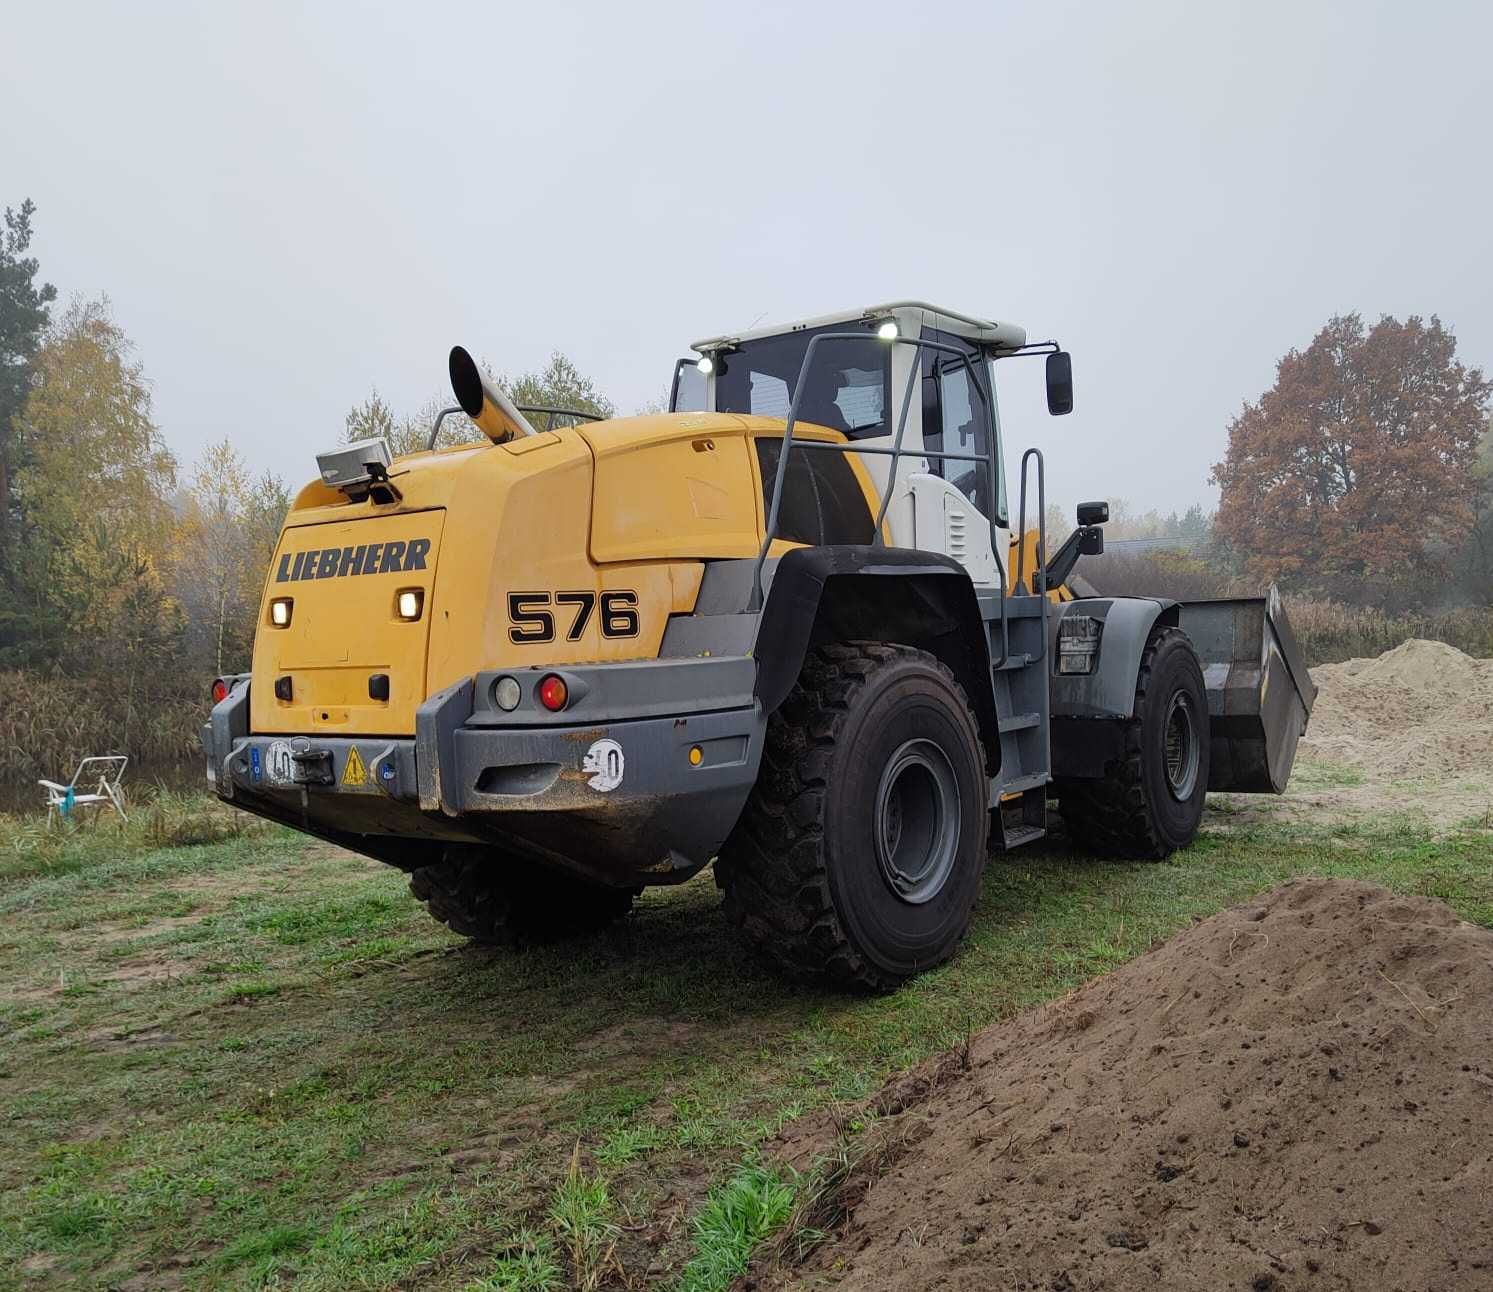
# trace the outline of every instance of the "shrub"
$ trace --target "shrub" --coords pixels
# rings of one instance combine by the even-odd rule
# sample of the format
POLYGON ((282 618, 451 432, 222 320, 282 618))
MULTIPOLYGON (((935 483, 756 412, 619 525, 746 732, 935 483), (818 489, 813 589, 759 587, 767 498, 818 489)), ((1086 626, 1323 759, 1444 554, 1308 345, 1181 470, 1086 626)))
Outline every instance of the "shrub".
MULTIPOLYGON (((1286 595, 1287 616, 1310 665, 1338 662, 1351 658, 1377 656, 1413 637, 1445 642, 1475 657, 1493 657, 1493 606, 1470 607, 1437 614, 1390 615, 1379 609, 1353 606, 1335 601, 1286 595)), ((1109 553, 1081 561, 1076 572, 1103 596, 1159 596, 1182 600, 1263 595, 1264 587, 1221 571, 1199 558, 1183 552, 1165 550, 1145 553, 1109 553)))
POLYGON ((1348 606, 1339 602, 1286 599, 1287 611, 1293 629, 1311 665, 1376 656, 1414 637, 1447 643, 1469 655, 1482 658, 1493 657, 1493 607, 1470 607, 1435 615, 1417 614, 1391 616, 1374 609, 1348 606))
POLYGON ((1184 551, 1163 549, 1149 552, 1108 551, 1101 556, 1081 558, 1076 573, 1105 596, 1158 596, 1189 600, 1256 594, 1238 579, 1219 570, 1200 557, 1184 551))
POLYGON ((139 763, 174 764, 199 752, 199 730, 209 709, 206 687, 195 680, 189 685, 178 682, 158 684, 149 696, 132 695, 107 678, 65 678, 26 672, 0 671, 0 781, 42 778, 65 779, 83 756, 123 752, 139 763))

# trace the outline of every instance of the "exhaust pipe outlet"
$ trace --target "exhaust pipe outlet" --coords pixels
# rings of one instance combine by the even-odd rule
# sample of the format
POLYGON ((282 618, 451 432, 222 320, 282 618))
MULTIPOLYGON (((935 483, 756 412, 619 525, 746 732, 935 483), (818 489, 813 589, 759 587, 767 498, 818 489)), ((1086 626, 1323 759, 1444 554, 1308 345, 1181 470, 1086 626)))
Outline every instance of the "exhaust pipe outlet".
POLYGON ((534 435, 538 433, 503 392, 488 383, 470 354, 462 346, 454 346, 449 355, 449 370, 452 389, 461 409, 494 443, 502 443, 518 435, 534 435))

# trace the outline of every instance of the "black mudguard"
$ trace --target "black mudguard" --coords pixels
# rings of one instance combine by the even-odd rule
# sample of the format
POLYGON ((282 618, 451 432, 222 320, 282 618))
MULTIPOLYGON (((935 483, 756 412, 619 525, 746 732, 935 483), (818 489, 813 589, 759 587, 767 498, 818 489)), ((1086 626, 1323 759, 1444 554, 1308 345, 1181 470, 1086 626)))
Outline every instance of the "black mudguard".
POLYGON ((787 698, 811 649, 828 642, 855 640, 898 642, 926 649, 948 665, 968 695, 988 749, 998 759, 999 739, 991 678, 988 639, 972 581, 962 564, 943 554, 866 545, 829 545, 791 550, 780 559, 774 572, 753 649, 757 662, 756 696, 765 715, 774 712, 787 698))

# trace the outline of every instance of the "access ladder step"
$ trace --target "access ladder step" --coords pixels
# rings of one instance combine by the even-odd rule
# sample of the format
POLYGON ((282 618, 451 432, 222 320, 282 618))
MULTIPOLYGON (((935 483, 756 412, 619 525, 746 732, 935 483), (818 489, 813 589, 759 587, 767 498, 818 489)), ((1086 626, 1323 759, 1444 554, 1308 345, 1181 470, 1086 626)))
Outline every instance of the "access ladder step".
POLYGON ((1045 836, 1047 831, 1040 826, 1019 825, 1017 826, 1003 826, 1004 848, 1011 849, 1032 842, 1045 836))
POLYGON ((1041 714, 1034 712, 1015 714, 1010 717, 1000 719, 998 723, 999 732, 1003 733, 1025 729, 1035 728, 1040 724, 1041 714))
POLYGON ((1025 653, 1013 653, 1002 662, 994 666, 994 671, 1000 672, 1024 669, 1031 663, 1032 657, 1025 653))

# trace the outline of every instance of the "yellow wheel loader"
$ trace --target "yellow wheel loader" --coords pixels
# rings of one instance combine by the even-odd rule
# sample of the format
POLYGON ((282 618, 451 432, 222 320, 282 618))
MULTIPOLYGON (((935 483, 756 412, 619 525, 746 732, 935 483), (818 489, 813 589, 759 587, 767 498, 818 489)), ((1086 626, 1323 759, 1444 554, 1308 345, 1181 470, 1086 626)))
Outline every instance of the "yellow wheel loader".
POLYGON ((1207 789, 1279 793, 1316 695, 1273 588, 1267 598, 1198 603, 1082 595, 1075 562, 1102 549, 1106 504, 1083 504, 1073 536, 1048 552, 1042 455, 1028 449, 1009 492, 995 392, 1009 364, 1045 358, 1049 412, 1072 408, 1071 359, 1054 343, 1029 344, 1022 328, 912 301, 702 340, 676 366, 668 414, 609 419, 515 407, 459 347, 449 357, 456 402, 487 438, 393 458, 381 439, 329 451, 289 512, 265 587, 250 674, 220 679, 204 737, 210 779, 223 800, 401 868, 436 919, 479 941, 524 943, 595 929, 624 915, 643 886, 684 882, 713 861, 729 917, 786 971, 882 990, 947 959, 968 927, 991 840, 1005 850, 1041 837, 1054 798, 1071 837, 1087 852, 1160 859, 1196 837, 1207 789))

